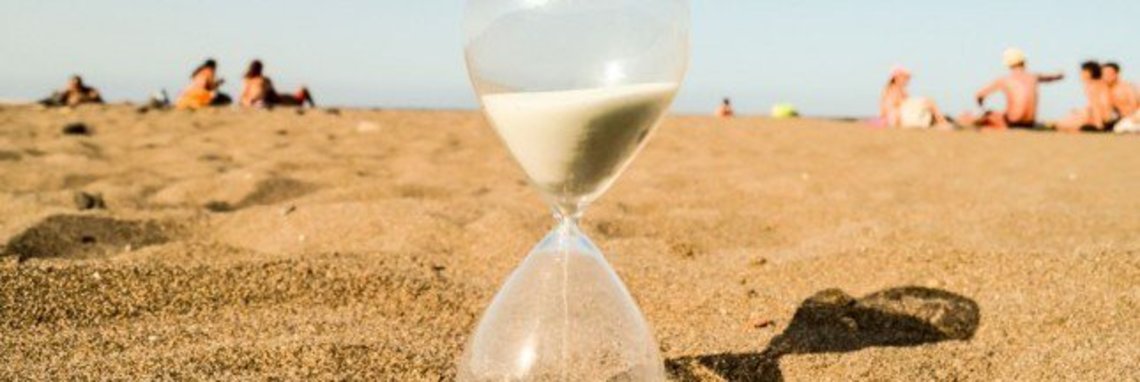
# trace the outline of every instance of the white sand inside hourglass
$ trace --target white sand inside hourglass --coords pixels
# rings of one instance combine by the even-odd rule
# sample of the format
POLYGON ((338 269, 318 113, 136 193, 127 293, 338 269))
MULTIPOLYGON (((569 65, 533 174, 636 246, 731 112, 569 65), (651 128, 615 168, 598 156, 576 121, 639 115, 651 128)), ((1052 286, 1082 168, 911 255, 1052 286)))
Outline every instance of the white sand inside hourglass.
POLYGON ((483 96, 483 103, 497 131, 530 178, 544 191, 560 197, 575 197, 593 194, 608 186, 640 146, 669 104, 678 87, 675 83, 653 83, 634 85, 554 92, 506 93, 483 96))

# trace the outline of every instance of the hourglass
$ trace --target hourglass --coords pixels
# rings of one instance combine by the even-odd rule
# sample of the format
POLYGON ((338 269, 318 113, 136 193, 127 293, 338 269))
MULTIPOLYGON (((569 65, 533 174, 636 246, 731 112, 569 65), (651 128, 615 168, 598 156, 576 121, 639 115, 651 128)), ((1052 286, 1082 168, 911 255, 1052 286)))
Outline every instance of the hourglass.
POLYGON ((464 381, 661 381, 666 377, 654 335, 631 296, 602 254, 578 228, 578 221, 589 204, 606 191, 637 154, 670 105, 684 75, 688 59, 689 10, 687 0, 469 0, 465 16, 466 58, 469 74, 491 124, 534 185, 553 208, 558 226, 541 241, 506 281, 479 322, 460 361, 457 379, 464 381))

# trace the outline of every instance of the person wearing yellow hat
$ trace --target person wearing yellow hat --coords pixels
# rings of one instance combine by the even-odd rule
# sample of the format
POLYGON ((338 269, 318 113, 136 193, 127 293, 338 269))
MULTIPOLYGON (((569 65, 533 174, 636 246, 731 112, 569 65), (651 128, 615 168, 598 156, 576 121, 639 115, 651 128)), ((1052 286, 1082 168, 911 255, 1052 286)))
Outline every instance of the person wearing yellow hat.
POLYGON ((976 93, 977 106, 984 109, 985 101, 988 96, 994 93, 1000 92, 1004 94, 1006 99, 1006 110, 999 112, 984 110, 979 117, 969 113, 965 113, 959 117, 959 122, 965 124, 979 127, 1001 129, 1014 128, 1021 128, 1032 129, 1037 127, 1038 89, 1040 84, 1058 81, 1064 78, 1064 73, 1048 74, 1031 73, 1027 68, 1027 59, 1025 54, 1021 49, 1011 48, 1003 52, 1002 59, 1004 65, 1011 70, 1009 74, 992 82, 976 93))

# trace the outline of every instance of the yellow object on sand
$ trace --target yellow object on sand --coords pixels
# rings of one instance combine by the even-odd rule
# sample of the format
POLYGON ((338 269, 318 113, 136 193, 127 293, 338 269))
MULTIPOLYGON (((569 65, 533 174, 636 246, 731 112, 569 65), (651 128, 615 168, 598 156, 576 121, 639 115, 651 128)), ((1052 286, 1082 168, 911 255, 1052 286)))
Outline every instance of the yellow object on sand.
POLYGON ((771 118, 784 119, 795 118, 799 116, 799 112, 797 110, 794 105, 786 103, 780 103, 772 106, 771 111, 771 118))
POLYGON ((176 108, 181 109, 197 109, 209 106, 213 98, 213 93, 209 91, 198 89, 191 89, 193 90, 188 90, 181 96, 176 104, 176 108))

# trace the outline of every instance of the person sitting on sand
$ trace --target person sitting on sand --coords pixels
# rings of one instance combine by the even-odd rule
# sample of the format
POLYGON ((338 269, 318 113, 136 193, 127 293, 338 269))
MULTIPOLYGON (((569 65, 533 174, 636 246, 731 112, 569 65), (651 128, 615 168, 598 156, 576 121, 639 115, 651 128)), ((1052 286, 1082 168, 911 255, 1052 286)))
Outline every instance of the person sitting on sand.
POLYGON ((926 128, 934 126, 949 126, 948 122, 935 104, 929 99, 917 97, 910 97, 907 90, 911 77, 911 72, 900 65, 891 70, 890 79, 885 88, 881 97, 880 110, 880 118, 887 127, 926 128))
POLYGON ((197 109, 212 106, 222 106, 227 105, 232 102, 231 98, 227 95, 218 91, 219 87, 224 84, 224 80, 216 78, 217 64, 215 60, 211 59, 207 59, 204 63, 193 71, 191 84, 183 91, 175 106, 180 109, 197 109))
POLYGON ((303 86, 294 94, 278 94, 271 80, 263 74, 263 63, 259 60, 254 60, 250 64, 244 77, 244 86, 241 98, 241 105, 247 107, 299 106, 303 107, 307 102, 310 107, 315 107, 315 102, 308 89, 303 86))
POLYGON ((73 75, 70 79, 67 86, 64 90, 56 92, 50 97, 40 102, 42 104, 46 106, 69 106, 73 107, 82 104, 101 104, 104 102, 99 92, 95 89, 86 85, 83 80, 79 75, 73 75))
POLYGON ((1067 117, 1057 122, 1055 126, 1058 131, 1069 132, 1111 132, 1115 125, 1120 119, 1113 110, 1112 101, 1108 86, 1103 79, 1103 73, 1100 63, 1090 61, 1081 64, 1081 78, 1088 103, 1086 107, 1075 110, 1067 117))
POLYGON ((1120 65, 1114 62, 1109 62, 1102 66, 1103 78, 1109 89, 1112 106, 1117 115, 1121 117, 1120 121, 1115 128, 1115 132, 1122 133, 1140 133, 1140 94, 1135 85, 1120 78, 1120 65))
POLYGON ((717 117, 724 118, 732 118, 735 114, 731 102, 730 98, 724 98, 720 106, 716 109, 715 114, 717 117))
POLYGON ((1006 98, 1006 110, 1002 112, 986 111, 980 116, 975 116, 969 113, 965 113, 959 117, 959 122, 966 125, 998 129, 1017 128, 1034 129, 1037 125, 1038 92, 1039 84, 1058 81, 1064 78, 1063 73, 1049 74, 1039 74, 1028 72, 1025 54, 1020 50, 1012 48, 1003 52, 1003 62, 1010 69, 1010 74, 996 80, 978 92, 976 98, 979 107, 984 107, 985 99, 990 95, 996 92, 1003 92, 1006 98))

